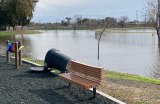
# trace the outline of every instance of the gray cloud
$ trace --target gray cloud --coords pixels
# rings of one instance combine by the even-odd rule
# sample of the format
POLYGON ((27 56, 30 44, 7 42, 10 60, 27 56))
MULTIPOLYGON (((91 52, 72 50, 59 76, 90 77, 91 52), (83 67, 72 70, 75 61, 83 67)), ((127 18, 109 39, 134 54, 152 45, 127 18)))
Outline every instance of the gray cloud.
POLYGON ((32 21, 39 22, 52 22, 59 21, 65 18, 66 17, 73 17, 76 15, 80 15, 84 17, 93 18, 104 18, 108 16, 112 16, 118 18, 118 17, 126 15, 127 16, 131 19, 135 19, 136 10, 139 10, 139 18, 142 8, 144 7, 146 0, 57 0, 39 0, 39 1, 36 7, 32 21))

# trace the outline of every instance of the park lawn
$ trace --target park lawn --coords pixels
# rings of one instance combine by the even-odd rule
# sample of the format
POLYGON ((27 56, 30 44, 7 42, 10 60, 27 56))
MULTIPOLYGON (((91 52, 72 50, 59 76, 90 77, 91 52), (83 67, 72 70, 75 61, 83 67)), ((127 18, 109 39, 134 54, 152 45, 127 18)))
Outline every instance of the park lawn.
POLYGON ((34 34, 39 33, 41 32, 30 30, 18 30, 16 31, 0 31, 0 36, 7 36, 21 34, 34 34))

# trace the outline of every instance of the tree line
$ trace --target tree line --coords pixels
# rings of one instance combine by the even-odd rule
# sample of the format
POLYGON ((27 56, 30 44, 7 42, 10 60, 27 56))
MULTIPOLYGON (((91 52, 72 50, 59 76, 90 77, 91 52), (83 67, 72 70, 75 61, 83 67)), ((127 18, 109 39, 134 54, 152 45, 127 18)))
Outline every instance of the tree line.
POLYGON ((31 28, 35 28, 44 29, 42 28, 51 29, 61 29, 65 28, 74 29, 89 29, 106 28, 124 28, 128 27, 126 28, 133 27, 152 27, 152 24, 150 20, 147 20, 149 19, 139 21, 135 20, 130 21, 128 17, 129 16, 122 16, 118 18, 112 17, 106 17, 101 19, 91 18, 82 18, 82 16, 76 17, 77 18, 65 17, 63 20, 55 22, 56 23, 35 23, 33 22, 28 25, 31 28))
POLYGON ((33 16, 33 12, 37 2, 39 1, 37 0, 1 0, 0 3, 0 30, 6 30, 8 27, 8 30, 11 26, 13 29, 14 30, 16 30, 16 27, 17 25, 22 26, 22 28, 21 28, 22 30, 24 25, 29 24, 29 23, 33 16))
POLYGON ((107 17, 103 19, 95 19, 78 17, 74 19, 69 17, 66 17, 64 21, 63 19, 61 22, 62 26, 67 26, 71 25, 78 26, 105 26, 107 28, 117 27, 118 25, 122 27, 123 28, 124 28, 126 23, 129 22, 129 18, 127 16, 123 16, 119 18, 118 19, 113 17, 107 17), (71 21, 74 20, 76 21, 71 21))

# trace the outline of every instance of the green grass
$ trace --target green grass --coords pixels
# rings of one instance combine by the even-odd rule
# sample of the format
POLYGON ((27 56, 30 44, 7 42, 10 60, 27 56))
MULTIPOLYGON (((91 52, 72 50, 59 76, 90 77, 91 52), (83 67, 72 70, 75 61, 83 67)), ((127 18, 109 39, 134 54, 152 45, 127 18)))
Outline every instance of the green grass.
POLYGON ((40 65, 44 66, 44 61, 43 60, 39 60, 26 57, 23 57, 23 59, 30 61, 34 63, 36 63, 40 65))
POLYGON ((153 84, 157 84, 160 85, 160 80, 158 79, 152 78, 148 78, 136 75, 127 74, 115 72, 110 71, 106 71, 105 73, 105 77, 112 78, 125 79, 131 80, 144 82, 153 84))
POLYGON ((41 32, 30 30, 20 30, 16 31, 0 31, 0 37, 3 36, 7 36, 21 34, 34 34, 39 33, 41 32))
POLYGON ((15 35, 17 33, 14 31, 0 31, 0 36, 6 36, 11 35, 15 35))
POLYGON ((35 34, 40 33, 42 32, 30 30, 21 30, 23 31, 19 31, 16 33, 23 34, 35 34))

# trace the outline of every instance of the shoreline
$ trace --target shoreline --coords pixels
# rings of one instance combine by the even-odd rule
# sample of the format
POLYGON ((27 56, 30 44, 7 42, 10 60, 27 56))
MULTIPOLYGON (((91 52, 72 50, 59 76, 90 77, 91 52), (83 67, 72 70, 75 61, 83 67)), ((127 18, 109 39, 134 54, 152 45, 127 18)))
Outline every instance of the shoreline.
POLYGON ((0 31, 0 37, 6 36, 10 36, 20 34, 34 34, 41 33, 41 32, 34 30, 18 30, 14 31, 0 31))

